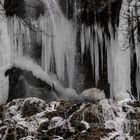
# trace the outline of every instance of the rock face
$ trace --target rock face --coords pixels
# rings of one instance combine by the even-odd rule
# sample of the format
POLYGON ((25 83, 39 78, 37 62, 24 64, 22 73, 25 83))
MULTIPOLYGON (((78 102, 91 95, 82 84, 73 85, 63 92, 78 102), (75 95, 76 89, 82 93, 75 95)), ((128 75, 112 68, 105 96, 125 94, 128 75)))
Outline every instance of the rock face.
POLYGON ((140 107, 140 103, 132 101, 117 102, 109 100, 103 100, 97 103, 89 102, 83 103, 80 101, 66 101, 54 102, 46 103, 46 102, 36 98, 30 98, 26 99, 18 99, 0 107, 0 139, 11 140, 15 139, 18 140, 57 140, 88 140, 119 140, 117 139, 126 140, 126 139, 130 140, 132 139, 139 140, 140 136, 140 113, 139 115, 140 107))

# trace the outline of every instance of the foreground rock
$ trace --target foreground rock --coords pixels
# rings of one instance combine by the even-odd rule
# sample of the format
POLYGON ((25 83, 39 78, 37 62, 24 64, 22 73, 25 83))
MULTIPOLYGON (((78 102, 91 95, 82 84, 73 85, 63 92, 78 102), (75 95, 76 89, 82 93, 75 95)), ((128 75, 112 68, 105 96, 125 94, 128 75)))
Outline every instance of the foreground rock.
POLYGON ((109 100, 103 100, 97 103, 91 102, 82 103, 81 101, 63 101, 46 103, 46 102, 36 98, 29 98, 27 99, 18 99, 8 103, 8 104, 0 107, 0 139, 9 140, 14 140, 12 139, 21 140, 65 140, 119 140, 126 140, 124 139, 133 140, 131 139, 140 140, 140 103, 131 101, 117 102, 109 100))

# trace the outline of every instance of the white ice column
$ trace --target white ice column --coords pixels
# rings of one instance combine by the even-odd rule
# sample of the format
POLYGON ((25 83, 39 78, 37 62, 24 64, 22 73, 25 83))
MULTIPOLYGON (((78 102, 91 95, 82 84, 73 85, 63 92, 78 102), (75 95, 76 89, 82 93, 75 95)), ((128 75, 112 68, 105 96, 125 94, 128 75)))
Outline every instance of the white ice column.
POLYGON ((130 56, 129 39, 128 34, 129 30, 128 19, 128 4, 127 0, 123 0, 123 3, 121 8, 119 20, 118 35, 118 44, 115 49, 115 53, 114 72, 114 94, 118 94, 124 92, 126 93, 128 89, 129 92, 130 90, 130 56))

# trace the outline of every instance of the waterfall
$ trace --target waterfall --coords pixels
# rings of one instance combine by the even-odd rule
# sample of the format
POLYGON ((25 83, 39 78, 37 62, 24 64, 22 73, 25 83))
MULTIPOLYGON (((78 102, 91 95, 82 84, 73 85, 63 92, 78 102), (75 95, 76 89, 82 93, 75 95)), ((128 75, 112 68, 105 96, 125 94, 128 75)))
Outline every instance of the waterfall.
MULTIPOLYGON (((55 0, 39 0, 35 1, 31 0, 25 0, 24 4, 22 8, 25 9, 25 14, 18 16, 16 13, 11 16, 7 17, 0 23, 1 39, 0 48, 1 46, 0 55, 0 64, 2 68, 8 65, 16 65, 17 60, 23 58, 29 59, 28 63, 29 62, 33 62, 37 65, 41 65, 40 71, 43 71, 47 73, 51 72, 55 73, 60 81, 66 86, 71 88, 75 86, 76 76, 76 65, 77 48, 81 50, 80 55, 80 60, 81 60, 80 64, 84 64, 83 61, 84 56, 90 52, 88 57, 90 58, 91 64, 92 74, 94 78, 95 84, 93 86, 97 87, 102 79, 104 72, 107 78, 104 83, 109 83, 110 87, 110 98, 114 98, 115 95, 124 92, 131 91, 131 81, 130 77, 131 73, 131 50, 129 46, 130 42, 129 38, 127 36, 130 29, 128 19, 123 17, 129 10, 133 10, 131 6, 128 7, 129 3, 125 0, 124 0, 120 11, 119 20, 119 25, 114 28, 109 17, 105 22, 101 23, 100 18, 95 18, 93 13, 91 11, 91 17, 86 17, 85 21, 80 20, 80 23, 78 20, 80 14, 82 14, 83 10, 79 3, 74 0, 73 3, 73 14, 69 15, 69 1, 66 0, 65 9, 66 15, 60 5, 59 1, 55 0), (93 16, 94 23, 86 24, 86 22, 93 16), (80 42, 78 46, 77 44, 78 40, 80 42), (78 37, 78 31, 80 35, 78 37)), ((136 75, 137 92, 139 92, 140 74, 139 70, 140 64, 139 49, 138 45, 136 45, 135 49, 137 61, 137 77, 136 75)), ((105 8, 98 9, 94 7, 96 9, 93 9, 95 13, 101 12, 105 8)), ((135 38, 135 44, 136 44, 140 44, 137 35, 135 38)), ((131 5, 138 5, 138 3, 131 2, 130 6, 131 5)), ((133 11, 136 16, 137 12, 133 11)), ((137 30, 134 32, 138 32, 138 28, 137 30)))
MULTIPOLYGON (((36 56, 32 56, 34 48, 35 43, 41 44, 41 50, 42 50, 41 55, 41 62, 39 62, 43 69, 47 72, 51 71, 52 72, 56 72, 56 73, 60 80, 64 80, 65 73, 67 73, 67 76, 69 87, 72 87, 74 69, 75 57, 75 29, 72 24, 72 23, 67 20, 63 15, 57 3, 53 0, 44 0, 42 1, 45 6, 45 14, 40 16, 37 20, 31 18, 29 22, 26 18, 24 19, 20 19, 20 18, 16 16, 8 21, 8 27, 9 33, 12 39, 11 40, 14 52, 14 57, 16 57, 12 59, 18 59, 18 57, 26 56, 31 58, 35 61, 38 61, 37 60, 36 56), (28 23, 30 27, 27 26, 28 23), (27 24, 25 21, 27 20, 27 24), (30 28, 33 28, 33 30, 31 29, 30 28)), ((33 14, 32 12, 31 15, 33 14)))
MULTIPOLYGON (((7 23, 6 19, 3 18, 5 17, 1 17, 0 26, 0 104, 4 104, 6 102, 8 94, 9 84, 8 78, 5 77, 4 73, 9 66, 10 68, 11 60, 11 53, 10 40, 10 36, 8 34, 7 24, 5 23, 7 23)), ((3 8, 1 7, 0 7, 1 9, 3 8)))
POLYGON ((118 32, 117 40, 118 42, 116 46, 115 47, 115 53, 114 70, 114 93, 117 94, 121 93, 122 92, 130 91, 131 88, 130 83, 130 51, 129 42, 128 33, 129 29, 127 13, 128 9, 128 2, 124 0, 122 4, 122 5, 119 18, 119 26, 117 30, 118 32))
MULTIPOLYGON (((104 58, 104 54, 105 52, 103 51, 104 47, 104 41, 107 54, 107 69, 108 81, 110 85, 110 98, 114 98, 114 97, 118 98, 118 96, 122 96, 122 98, 127 98, 130 96, 128 95, 127 97, 127 91, 131 92, 131 81, 130 77, 131 73, 131 54, 132 56, 131 48, 130 39, 129 35, 131 30, 131 23, 128 22, 131 21, 132 15, 130 14, 132 10, 137 18, 136 14, 136 10, 134 8, 139 3, 134 1, 130 2, 126 0, 124 0, 121 5, 121 7, 119 17, 119 23, 118 27, 115 26, 116 30, 115 33, 109 20, 108 25, 108 34, 105 33, 105 28, 102 26, 96 21, 94 25, 86 26, 88 25, 82 25, 81 32, 81 44, 82 56, 89 48, 92 62, 92 70, 94 75, 95 73, 95 80, 96 86, 97 86, 99 78, 100 78, 100 69, 99 69, 101 66, 101 71, 103 70, 104 58), (122 93, 124 93, 124 97, 122 95, 122 93), (101 62, 99 62, 100 60, 101 58, 101 62), (109 33, 109 38, 108 36, 109 33)), ((136 43, 136 48, 137 64, 138 64, 136 80, 137 87, 138 93, 139 91, 139 76, 140 78, 139 69, 139 55, 138 38, 136 35, 135 39, 136 43)), ((138 29, 136 29, 135 34, 138 34, 138 29)), ((137 26, 135 22, 133 29, 137 26)))
MULTIPOLYGON (((118 44, 117 43, 117 38, 114 38, 113 34, 112 25, 109 23, 108 25, 110 38, 109 39, 108 34, 105 33, 105 28, 100 26, 100 25, 96 23, 94 26, 86 27, 87 26, 82 26, 81 39, 81 46, 82 54, 84 54, 89 48, 90 52, 90 55, 92 63, 92 67, 93 75, 95 74, 95 85, 97 86, 99 78, 100 78, 100 71, 99 67, 101 67, 101 71, 103 72, 104 58, 105 53, 107 53, 107 59, 108 77, 108 81, 110 84, 110 93, 111 93, 110 97, 113 98, 114 88, 115 85, 114 84, 115 77, 113 76, 115 75, 114 72, 115 67, 119 66, 116 64, 115 63, 115 50, 118 44), (104 53, 104 48, 107 51, 105 52, 104 53), (100 60, 101 58, 101 62, 100 60)), ((116 57, 118 57, 117 54, 116 57)), ((116 84, 118 84, 117 82, 116 84)))

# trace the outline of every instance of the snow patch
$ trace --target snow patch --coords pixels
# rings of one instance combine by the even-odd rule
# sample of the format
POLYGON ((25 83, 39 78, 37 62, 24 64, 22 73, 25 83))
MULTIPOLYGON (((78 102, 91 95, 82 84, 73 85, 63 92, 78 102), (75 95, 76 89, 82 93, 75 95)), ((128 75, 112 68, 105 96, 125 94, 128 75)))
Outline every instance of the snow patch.
POLYGON ((85 125, 86 129, 86 130, 90 128, 89 122, 88 124, 86 121, 82 120, 81 123, 85 125))
POLYGON ((51 129, 63 126, 66 122, 66 120, 65 120, 61 117, 55 117, 51 119, 50 122, 50 126, 49 124, 48 129, 51 129))

